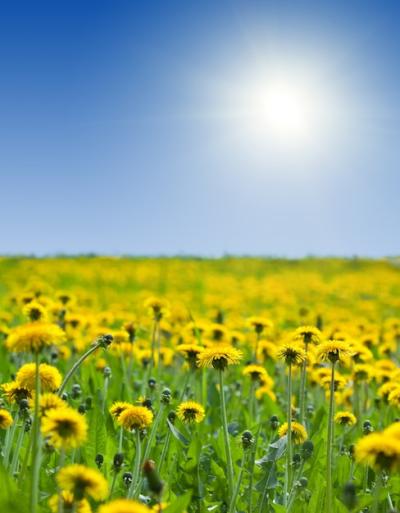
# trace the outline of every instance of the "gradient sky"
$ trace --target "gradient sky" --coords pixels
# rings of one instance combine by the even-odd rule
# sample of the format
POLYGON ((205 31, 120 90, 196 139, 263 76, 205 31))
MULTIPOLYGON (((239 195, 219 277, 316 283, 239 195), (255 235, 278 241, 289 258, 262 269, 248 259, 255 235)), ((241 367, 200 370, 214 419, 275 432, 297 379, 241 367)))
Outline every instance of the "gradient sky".
POLYGON ((1 3, 0 26, 0 93, 1 253, 97 252, 111 254, 196 254, 216 256, 226 253, 290 256, 317 255, 361 255, 376 256, 400 254, 399 222, 400 218, 400 63, 399 2, 337 1, 174 1, 68 0, 23 2, 19 0, 1 3), (277 142, 256 130, 241 114, 241 102, 278 70, 292 82, 301 81, 310 91, 318 121, 313 128, 311 145, 306 149, 289 141, 277 142))

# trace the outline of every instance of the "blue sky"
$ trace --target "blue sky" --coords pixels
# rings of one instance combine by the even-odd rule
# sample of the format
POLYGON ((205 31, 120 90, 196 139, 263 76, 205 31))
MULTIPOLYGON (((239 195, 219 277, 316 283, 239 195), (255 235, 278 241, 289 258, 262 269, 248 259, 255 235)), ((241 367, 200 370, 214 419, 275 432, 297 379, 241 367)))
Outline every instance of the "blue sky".
POLYGON ((2 233, 0 239, 0 253, 97 252, 111 254, 194 254, 218 256, 227 253, 288 256, 319 255, 392 255, 400 253, 399 224, 400 217, 399 130, 400 108, 400 43, 398 2, 226 1, 48 1, 2 2, 0 21, 0 153, 2 233), (291 134, 276 140, 276 126, 265 132, 257 94, 274 76, 284 77, 291 90, 307 96, 306 116, 310 131, 308 144, 301 143, 291 134))

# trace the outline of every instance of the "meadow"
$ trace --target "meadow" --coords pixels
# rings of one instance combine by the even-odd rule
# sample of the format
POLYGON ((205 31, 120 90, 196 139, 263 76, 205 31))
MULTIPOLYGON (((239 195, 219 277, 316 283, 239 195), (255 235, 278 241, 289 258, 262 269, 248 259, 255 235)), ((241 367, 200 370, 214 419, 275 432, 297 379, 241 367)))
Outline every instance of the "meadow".
POLYGON ((113 258, 109 257, 9 258, 0 258, 0 460, 0 513, 143 513, 151 511, 169 513, 283 513, 343 513, 348 512, 393 513, 400 510, 400 268, 394 260, 322 259, 289 260, 227 257, 215 260, 191 258, 113 258))

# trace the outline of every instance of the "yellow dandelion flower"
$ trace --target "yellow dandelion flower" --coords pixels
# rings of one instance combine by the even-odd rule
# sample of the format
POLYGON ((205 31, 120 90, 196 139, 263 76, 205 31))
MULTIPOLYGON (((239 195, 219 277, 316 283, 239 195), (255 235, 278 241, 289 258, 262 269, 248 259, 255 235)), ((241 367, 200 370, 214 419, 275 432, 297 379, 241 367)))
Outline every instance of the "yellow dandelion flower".
POLYGON ((392 437, 399 441, 400 441, 400 422, 398 421, 392 424, 383 431, 384 434, 388 436, 392 437))
POLYGON ((202 421, 205 416, 205 412, 204 407, 200 404, 196 402, 192 401, 187 401, 180 404, 177 409, 177 415, 179 419, 183 422, 187 423, 191 423, 195 422, 198 423, 202 421))
MULTIPOLYGON (((89 502, 84 498, 75 502, 73 494, 69 491, 65 490, 61 492, 61 502, 63 509, 65 513, 74 511, 75 506, 75 513, 91 513, 91 508, 89 502)), ((58 513, 59 509, 59 495, 55 494, 50 498, 48 502, 50 509, 52 513, 58 513)))
POLYGON ((358 441, 355 447, 355 458, 357 462, 365 464, 376 470, 394 470, 400 466, 400 445, 398 439, 383 433, 371 433, 358 441))
POLYGON ((265 386, 262 386, 255 391, 256 398, 259 400, 261 400, 266 394, 272 401, 276 402, 276 396, 275 394, 268 385, 263 385, 265 386))
POLYGON ((153 413, 147 408, 143 406, 137 406, 131 405, 122 411, 118 418, 118 422, 126 429, 130 431, 138 429, 141 430, 148 428, 151 424, 153 420, 153 413))
MULTIPOLYGON (((40 395, 39 401, 40 415, 44 416, 51 410, 61 408, 66 408, 66 403, 59 396, 53 393, 45 393, 40 395)), ((34 399, 35 395, 33 392, 30 402, 30 406, 33 410, 34 404, 34 399)))
POLYGON ((69 407, 50 409, 43 418, 41 427, 43 435, 47 437, 51 445, 57 448, 69 449, 79 447, 86 440, 87 434, 87 424, 85 418, 75 410, 69 407))
POLYGON ((289 342, 281 345, 277 350, 277 359, 284 360, 287 365, 299 365, 306 360, 306 352, 302 349, 298 343, 293 342, 289 342))
POLYGON ((331 340, 322 343, 317 349, 317 355, 320 361, 329 361, 332 363, 343 360, 343 358, 350 356, 352 353, 348 343, 341 340, 331 340))
POLYGON ((311 343, 316 344, 320 343, 323 337, 321 331, 317 327, 313 326, 301 326, 294 331, 293 336, 293 340, 298 340, 302 342, 306 345, 311 343))
POLYGON ((254 330, 257 334, 261 334, 265 329, 273 327, 273 323, 268 319, 264 317, 260 316, 252 316, 247 319, 247 325, 250 327, 254 329, 254 330))
POLYGON ((10 403, 17 402, 17 403, 23 399, 28 399, 32 397, 31 391, 25 388, 20 385, 15 381, 12 382, 1 384, 1 386, 4 395, 10 403))
POLYGON ((106 480, 102 474, 98 470, 79 464, 73 464, 62 468, 57 475, 57 483, 61 489, 72 492, 75 500, 82 500, 87 495, 97 501, 104 500, 108 494, 108 485, 106 480))
POLYGON ((202 368, 207 367, 212 367, 216 369, 224 370, 228 365, 238 364, 240 361, 243 355, 241 351, 231 346, 225 345, 223 346, 214 346, 204 349, 198 356, 197 361, 197 365, 202 368))
POLYGON ((145 505, 134 500, 126 499, 117 499, 112 501, 107 504, 100 506, 98 513, 148 513, 152 510, 145 505))
POLYGON ((169 302, 164 299, 152 296, 146 299, 144 303, 144 307, 148 309, 153 316, 155 321, 160 321, 163 317, 167 317, 169 314, 169 302))
POLYGON ((109 410, 110 414, 116 419, 118 419, 122 412, 128 408, 132 406, 132 404, 128 402, 118 401, 114 403, 113 404, 109 410))
POLYGON ((187 361, 191 366, 192 367, 196 367, 196 361, 199 354, 204 348, 201 346, 197 344, 191 343, 185 343, 177 346, 177 351, 183 355, 187 361))
POLYGON ((342 425, 351 426, 355 425, 357 421, 355 415, 350 412, 344 411, 340 411, 338 412, 337 412, 334 418, 335 423, 342 425))
POLYGON ((5 409, 1 408, 0 411, 0 429, 6 429, 10 427, 13 423, 13 419, 10 413, 5 409))
POLYGON ((38 321, 19 326, 11 330, 6 342, 7 349, 13 352, 38 352, 45 347, 56 345, 59 345, 65 341, 65 332, 58 326, 54 324, 38 321))
MULTIPOLYGON (((308 437, 307 432, 304 426, 297 422, 292 422, 291 425, 292 439, 295 444, 300 444, 306 441, 308 437)), ((281 425, 278 431, 278 434, 280 438, 287 435, 288 429, 288 423, 286 422, 281 425)))
MULTIPOLYGON (((44 363, 39 365, 39 372, 41 388, 42 391, 55 391, 61 386, 62 377, 58 369, 50 365, 44 363)), ((16 375, 16 381, 18 385, 31 391, 35 389, 35 385, 36 363, 29 363, 22 366, 18 371, 16 375)))
POLYGON ((399 385, 391 391, 388 396, 388 402, 393 406, 400 407, 400 387, 399 385))
POLYGON ((245 366, 242 372, 243 376, 249 376, 253 381, 257 381, 260 382, 264 380, 268 380, 268 378, 271 379, 268 374, 265 368, 260 365, 254 364, 250 364, 245 366))
POLYGON ((23 312, 26 317, 32 322, 39 321, 43 321, 47 320, 47 312, 44 306, 37 301, 33 300, 25 305, 23 308, 23 312))

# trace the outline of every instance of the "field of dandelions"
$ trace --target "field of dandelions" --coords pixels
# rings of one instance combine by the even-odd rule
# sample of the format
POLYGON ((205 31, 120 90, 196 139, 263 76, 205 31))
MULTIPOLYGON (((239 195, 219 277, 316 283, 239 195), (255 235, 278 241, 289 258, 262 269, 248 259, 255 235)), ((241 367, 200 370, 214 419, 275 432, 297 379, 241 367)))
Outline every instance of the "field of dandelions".
POLYGON ((395 262, 332 259, 291 261, 230 258, 215 260, 187 259, 136 259, 86 257, 41 259, 0 258, 0 513, 143 513, 151 511, 169 513, 282 513, 400 512, 400 269, 395 262))

